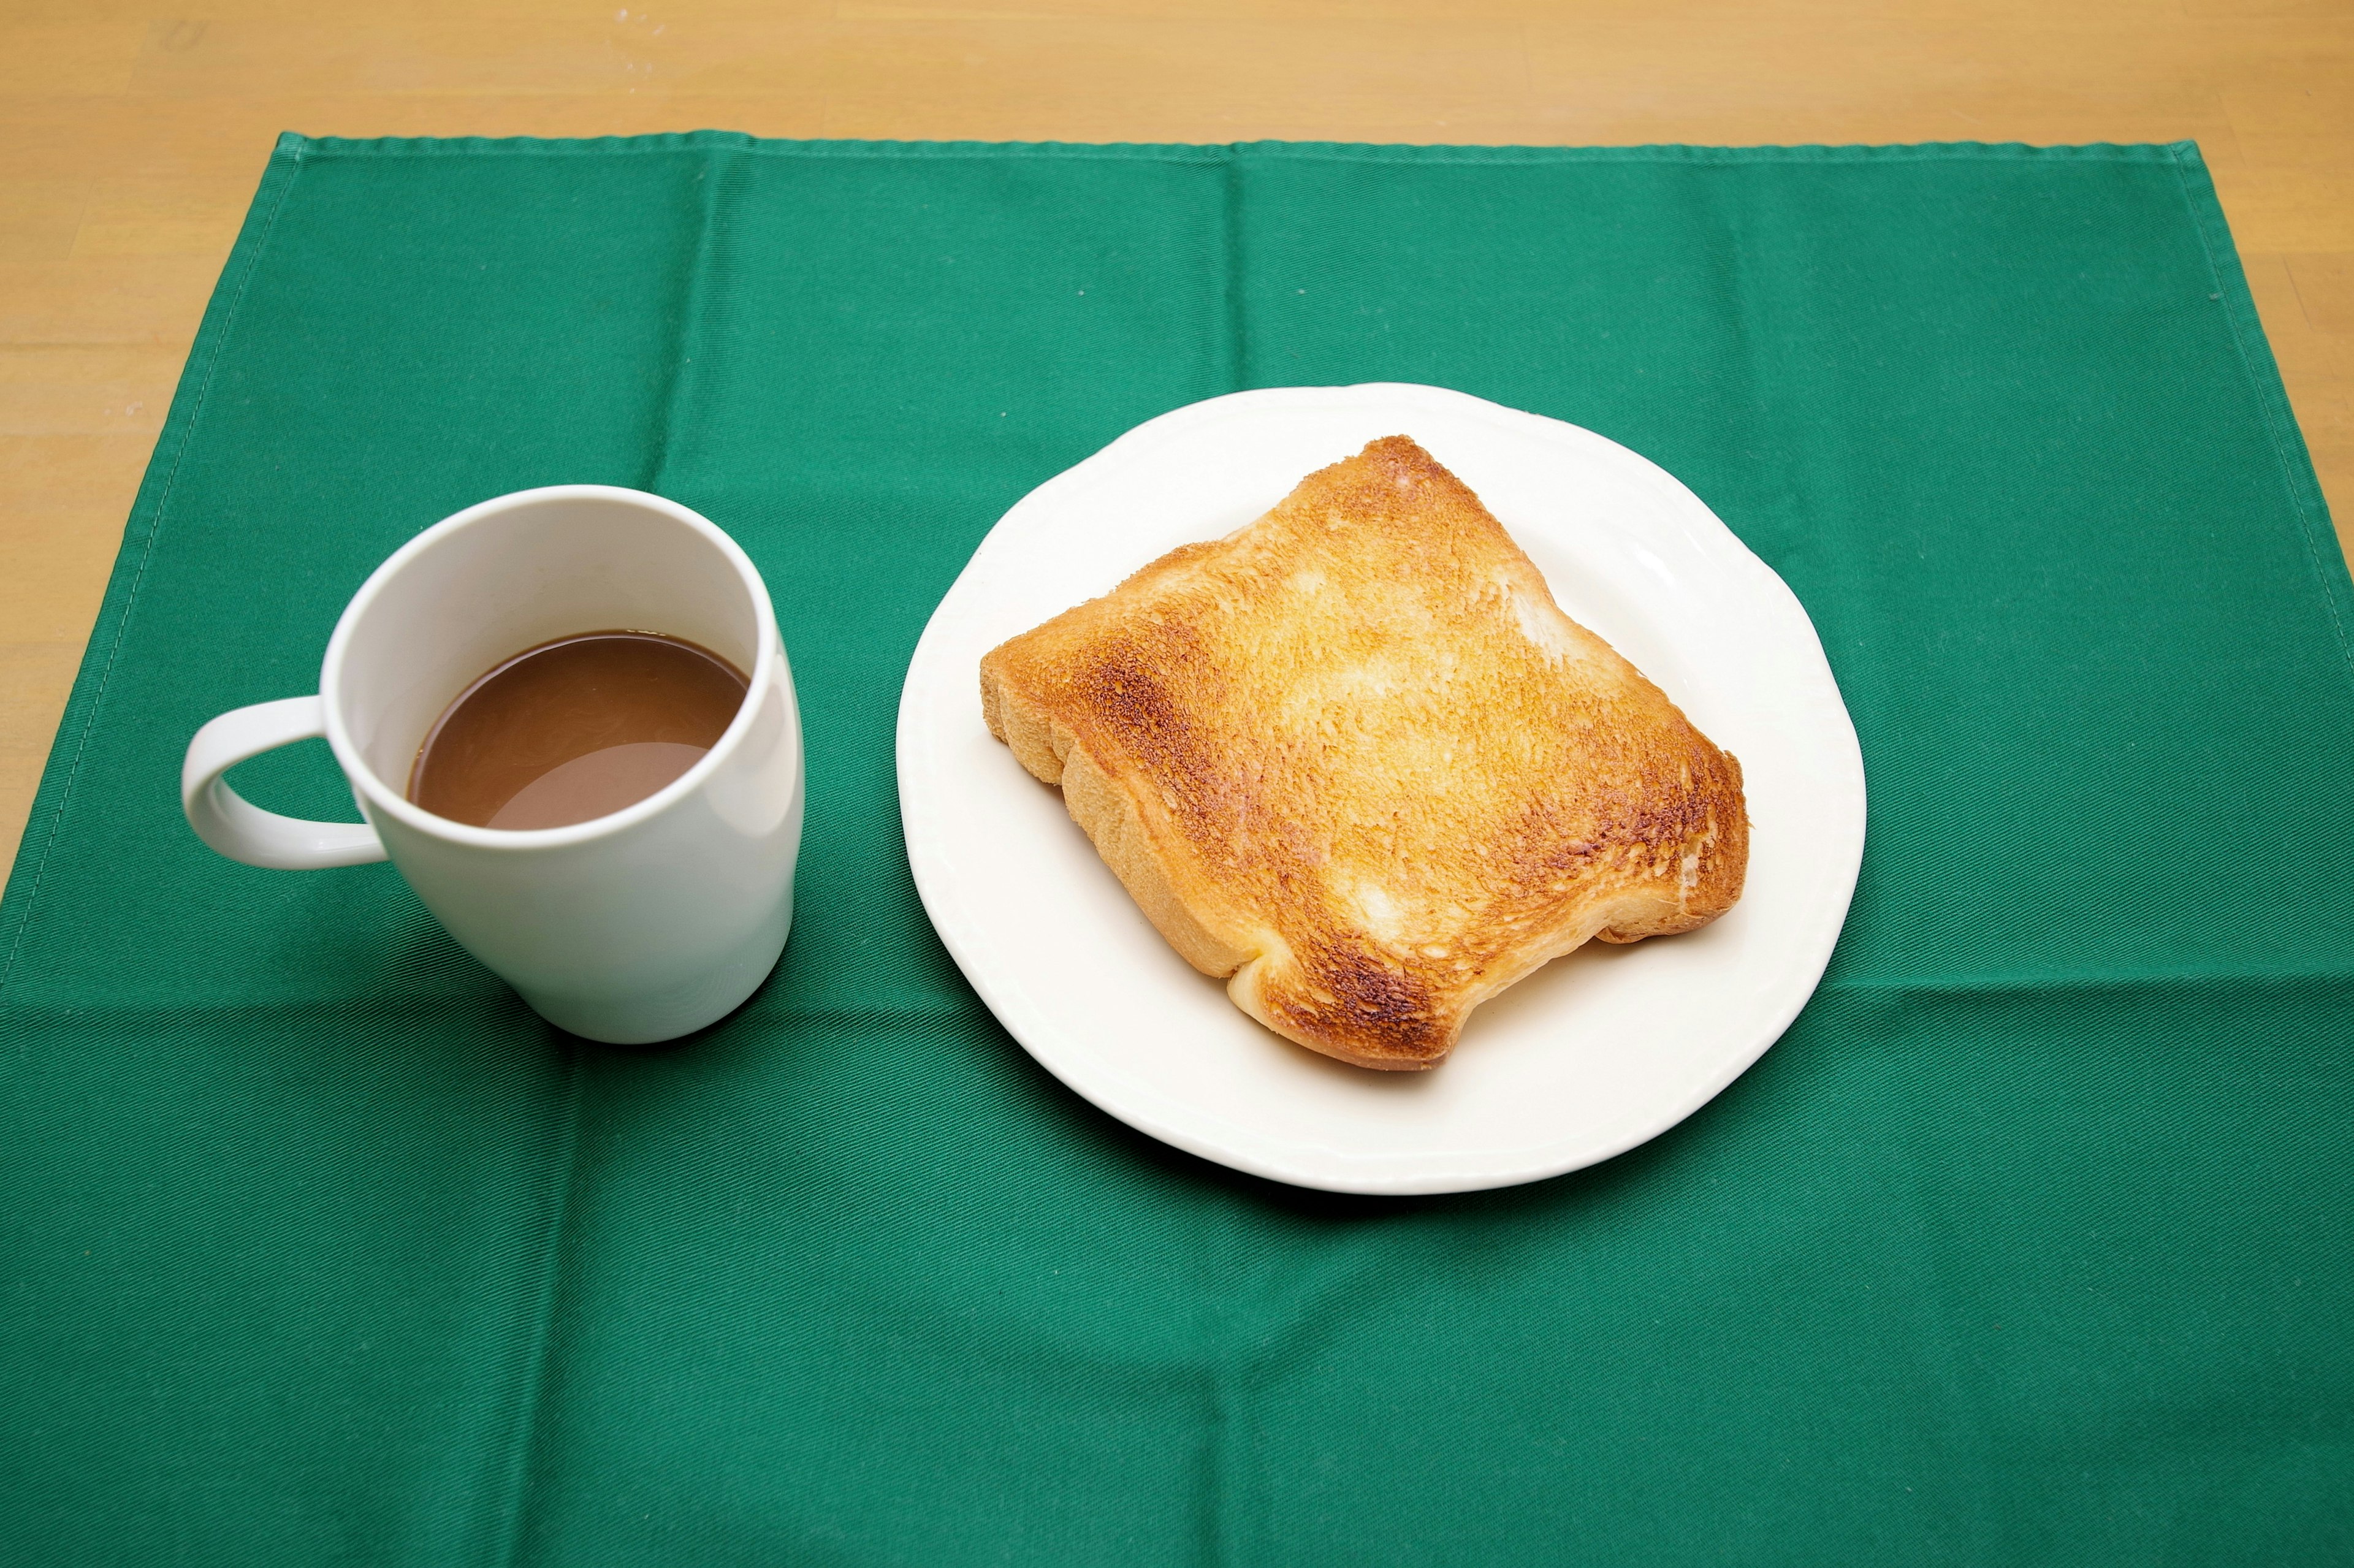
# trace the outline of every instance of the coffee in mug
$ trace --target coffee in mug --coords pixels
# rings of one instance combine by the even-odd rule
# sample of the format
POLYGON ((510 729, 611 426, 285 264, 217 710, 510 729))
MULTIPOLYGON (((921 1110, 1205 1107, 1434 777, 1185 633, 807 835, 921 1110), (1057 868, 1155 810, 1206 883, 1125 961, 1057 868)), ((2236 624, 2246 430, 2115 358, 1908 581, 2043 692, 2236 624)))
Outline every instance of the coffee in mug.
POLYGON ((790 670, 765 585, 742 549, 707 520, 675 502, 623 488, 577 484, 528 491, 480 503, 425 530, 376 568, 345 610, 330 638, 318 695, 256 705, 217 717, 196 734, 184 764, 181 798, 191 827, 216 852, 259 867, 317 870, 388 858, 451 934, 554 1023, 585 1037, 620 1044, 666 1040, 716 1021, 744 1001, 773 968, 789 934, 802 809, 802 744, 790 670), (258 753, 316 736, 327 739, 366 821, 302 821, 253 807, 225 783, 227 770, 258 753))
POLYGON ((562 826, 610 814, 659 790, 691 768, 716 744, 743 703, 748 679, 728 661, 690 641, 651 631, 605 630, 558 639, 524 651, 485 673, 458 695, 429 729, 411 769, 407 797, 427 810, 456 821, 513 832, 562 826))

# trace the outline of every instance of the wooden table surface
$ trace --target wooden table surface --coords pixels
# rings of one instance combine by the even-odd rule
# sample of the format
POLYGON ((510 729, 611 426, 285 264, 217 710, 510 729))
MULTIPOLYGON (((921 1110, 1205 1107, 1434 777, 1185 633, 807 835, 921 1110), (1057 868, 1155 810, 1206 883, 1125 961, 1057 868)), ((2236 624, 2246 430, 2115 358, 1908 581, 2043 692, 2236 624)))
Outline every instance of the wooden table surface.
POLYGON ((137 486, 207 296, 277 133, 578 135, 719 127, 769 136, 1214 142, 1265 138, 1486 143, 2199 141, 2211 164, 2293 402, 2343 531, 2354 516, 2354 0, 1202 0, 636 1, 380 0, 367 7, 226 0, 181 15, 137 0, 59 0, 0 7, 0 856, 12 856, 137 486))

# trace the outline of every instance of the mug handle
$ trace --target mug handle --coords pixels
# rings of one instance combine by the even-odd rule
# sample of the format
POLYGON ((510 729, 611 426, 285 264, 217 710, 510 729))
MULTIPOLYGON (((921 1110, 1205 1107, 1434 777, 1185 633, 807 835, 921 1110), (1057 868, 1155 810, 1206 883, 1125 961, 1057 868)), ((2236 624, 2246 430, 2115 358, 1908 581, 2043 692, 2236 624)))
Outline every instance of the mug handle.
POLYGON ((267 751, 324 734, 323 700, 313 695, 254 705, 219 715, 204 726, 189 742, 180 783, 184 810, 192 828, 205 843, 224 856, 250 865, 273 869, 313 869, 365 863, 389 858, 374 827, 365 823, 327 822, 291 818, 253 806, 229 788, 221 775, 235 765, 267 751))

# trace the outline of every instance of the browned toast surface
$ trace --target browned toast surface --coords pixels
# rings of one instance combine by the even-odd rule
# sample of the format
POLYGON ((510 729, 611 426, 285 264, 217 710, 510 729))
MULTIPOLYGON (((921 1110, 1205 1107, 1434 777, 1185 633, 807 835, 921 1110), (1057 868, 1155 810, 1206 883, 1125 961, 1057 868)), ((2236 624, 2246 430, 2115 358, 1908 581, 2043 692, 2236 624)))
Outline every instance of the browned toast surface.
POLYGON ((1619 942, 1694 929, 1730 907, 1743 888, 1748 835, 1739 768, 1632 665, 1557 609, 1541 575, 1471 492, 1408 438, 1397 435, 1310 476, 1266 516, 1224 539, 1173 550, 1117 588, 991 651, 981 664, 986 721, 1034 776, 1062 787, 1069 810, 1158 928, 1197 969, 1224 977, 1237 1005, 1280 1034, 1341 1059, 1376 1068, 1428 1068, 1451 1050, 1472 1007, 1592 936, 1619 942))

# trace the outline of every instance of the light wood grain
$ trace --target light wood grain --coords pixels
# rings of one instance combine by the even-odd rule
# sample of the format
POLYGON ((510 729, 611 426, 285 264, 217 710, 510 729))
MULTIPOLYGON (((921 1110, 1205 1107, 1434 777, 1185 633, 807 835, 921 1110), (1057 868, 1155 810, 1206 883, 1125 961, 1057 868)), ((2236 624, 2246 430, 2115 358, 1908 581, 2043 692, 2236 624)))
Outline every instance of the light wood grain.
POLYGON ((197 319, 277 133, 584 135, 722 126, 764 135, 1217 142, 1257 138, 1546 143, 2199 140, 2211 163, 2305 434, 2339 518, 2354 520, 2354 0, 1617 0, 1610 5, 1522 0, 1001 0, 925 4, 767 0, 640 5, 520 0, 388 0, 361 10, 281 0, 219 0, 195 19, 128 0, 0 5, 0 466, 7 498, 0 540, 0 855, 12 855, 124 521, 197 319))

